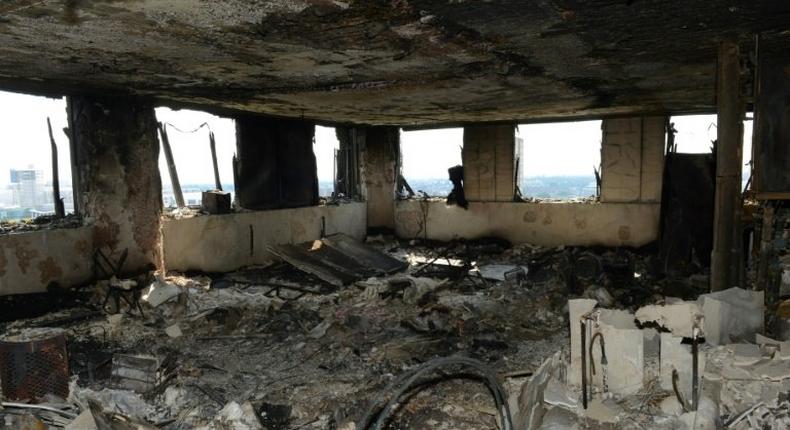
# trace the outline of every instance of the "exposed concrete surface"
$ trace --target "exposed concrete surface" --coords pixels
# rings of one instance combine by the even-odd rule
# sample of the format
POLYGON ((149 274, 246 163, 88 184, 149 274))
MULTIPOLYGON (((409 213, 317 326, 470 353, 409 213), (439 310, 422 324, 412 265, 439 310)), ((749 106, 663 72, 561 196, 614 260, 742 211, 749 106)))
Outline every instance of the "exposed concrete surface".
POLYGON ((369 227, 375 227, 396 228, 394 219, 396 184, 398 173, 400 130, 393 127, 370 127, 365 130, 365 143, 361 151, 361 170, 362 194, 367 202, 367 221, 369 227))
POLYGON ((164 220, 163 225, 165 267, 169 270, 200 270, 208 272, 225 272, 251 265, 268 263, 274 258, 265 250, 268 245, 303 242, 320 238, 323 216, 326 223, 326 234, 343 233, 361 240, 366 235, 366 203, 349 203, 336 206, 324 206, 238 213, 223 215, 205 216, 176 220, 164 220))
POLYGON ((665 118, 661 116, 642 117, 607 119, 603 121, 601 159, 602 173, 601 202, 659 202, 661 197, 665 144, 665 118))
POLYGON ((71 131, 77 167, 80 207, 86 223, 94 226, 93 245, 117 261, 123 252, 128 249, 128 255, 121 272, 132 272, 152 268, 160 262, 160 225, 162 210, 162 190, 158 164, 159 144, 153 105, 133 99, 114 98, 69 97, 68 102, 69 127, 71 131))
POLYGON ((459 238, 499 237, 514 243, 528 243, 544 246, 629 246, 636 247, 647 244, 657 238, 660 205, 645 203, 624 204, 616 203, 557 203, 471 202, 468 210, 453 206, 448 206, 442 201, 401 200, 396 202, 395 217, 397 235, 406 238, 425 238, 446 241, 459 238))
POLYGON ((464 127, 463 144, 464 189, 466 200, 471 201, 513 201, 515 189, 514 182, 515 158, 515 133, 514 126, 510 124, 504 125, 481 125, 464 127))
POLYGON ((0 295, 46 292, 49 284, 53 282, 64 288, 90 281, 93 275, 93 227, 80 227, 71 229, 56 229, 14 234, 0 235, 0 295))
POLYGON ((157 96, 160 100, 211 105, 307 119, 385 125, 513 120, 517 119, 714 109, 716 45, 724 33, 740 34, 745 45, 751 44, 753 33, 775 38, 787 47, 786 25, 790 12, 779 2, 754 2, 743 0, 680 1, 554 2, 525 3, 517 0, 475 2, 435 0, 388 1, 258 0, 205 1, 145 0, 81 0, 59 1, 4 0, 0 6, 0 87, 34 91, 51 90, 75 93, 104 91, 157 96))

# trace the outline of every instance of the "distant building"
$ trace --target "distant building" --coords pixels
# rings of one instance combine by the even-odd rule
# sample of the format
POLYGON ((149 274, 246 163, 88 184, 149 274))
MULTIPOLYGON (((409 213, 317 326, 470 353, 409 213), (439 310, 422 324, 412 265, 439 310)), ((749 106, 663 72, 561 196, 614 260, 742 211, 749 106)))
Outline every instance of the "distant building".
POLYGON ((44 208, 48 202, 45 188, 44 187, 44 174, 42 170, 38 170, 31 167, 27 169, 10 169, 10 187, 12 191, 12 204, 23 208, 35 210, 40 210, 44 208))

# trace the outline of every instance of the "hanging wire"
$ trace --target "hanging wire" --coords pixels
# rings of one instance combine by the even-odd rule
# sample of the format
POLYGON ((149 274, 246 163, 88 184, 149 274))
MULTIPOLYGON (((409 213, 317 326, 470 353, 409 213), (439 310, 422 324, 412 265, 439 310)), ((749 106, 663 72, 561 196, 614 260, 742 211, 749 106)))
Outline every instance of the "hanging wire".
POLYGON ((207 121, 201 124, 197 127, 191 130, 186 131, 181 129, 173 124, 168 122, 163 123, 171 127, 177 131, 182 133, 189 134, 197 132, 205 126, 210 130, 208 131, 212 131, 210 126, 207 121))

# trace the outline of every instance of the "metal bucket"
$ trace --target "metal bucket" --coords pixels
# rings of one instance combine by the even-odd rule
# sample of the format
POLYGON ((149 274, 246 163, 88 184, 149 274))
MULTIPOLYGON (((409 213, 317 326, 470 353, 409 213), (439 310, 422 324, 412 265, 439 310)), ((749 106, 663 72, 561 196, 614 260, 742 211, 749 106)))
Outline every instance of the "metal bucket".
POLYGON ((28 400, 35 403, 41 401, 48 394, 54 394, 66 400, 69 393, 69 375, 66 336, 61 332, 55 331, 50 333, 38 336, 34 339, 25 341, 5 340, 0 341, 0 382, 3 396, 10 400, 28 400))

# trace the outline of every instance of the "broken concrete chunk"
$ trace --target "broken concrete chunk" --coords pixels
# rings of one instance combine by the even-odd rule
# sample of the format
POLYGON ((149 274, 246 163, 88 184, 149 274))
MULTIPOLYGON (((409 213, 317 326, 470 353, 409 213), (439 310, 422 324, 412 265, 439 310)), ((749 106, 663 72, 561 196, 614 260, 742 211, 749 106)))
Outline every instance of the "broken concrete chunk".
POLYGON ((561 383, 554 379, 550 380, 545 388, 544 395, 544 402, 551 405, 563 407, 569 409, 576 409, 579 405, 579 396, 569 389, 567 385, 561 383))
POLYGON ((605 287, 593 285, 584 290, 583 297, 596 300, 600 306, 606 308, 611 307, 615 305, 615 301, 613 297, 609 291, 605 287))
MULTIPOLYGON (((661 344, 660 361, 659 365, 660 385, 662 389, 669 391, 673 391, 672 376, 674 370, 678 371, 678 388, 685 399, 691 400, 693 380, 693 358, 690 345, 682 344, 682 338, 676 337, 669 333, 660 333, 661 344)), ((706 354, 700 349, 698 352, 698 374, 700 379, 706 365, 706 354)))
POLYGON ((86 409, 70 423, 63 430, 97 430, 98 428, 94 419, 93 415, 90 410, 86 409))
POLYGON ((217 421, 227 427, 221 428, 231 428, 235 430, 258 430, 263 428, 258 419, 255 411, 250 402, 246 402, 241 405, 235 402, 230 402, 218 413, 217 421))
POLYGON ((448 281, 447 279, 438 280, 425 277, 409 277, 408 279, 412 285, 404 290, 403 295, 403 299, 405 303, 416 304, 427 294, 438 289, 440 287, 445 285, 448 281))
POLYGON ((527 384, 524 384, 518 399, 518 413, 515 418, 516 424, 516 428, 522 429, 533 430, 538 428, 545 411, 544 400, 544 394, 549 381, 561 362, 560 353, 554 353, 556 354, 544 361, 527 384))
POLYGON ((555 407, 549 409, 543 417, 539 430, 579 430, 578 416, 572 412, 560 407, 555 407))
POLYGON ((148 287, 142 296, 142 300, 148 302, 152 307, 156 307, 176 297, 181 293, 181 289, 177 286, 166 281, 162 277, 157 277, 155 281, 148 287))
MULTIPOLYGON (((593 386, 604 388, 604 374, 606 378, 606 385, 611 392, 622 395, 635 393, 643 387, 644 371, 644 336, 641 330, 634 324, 634 315, 626 311, 620 310, 600 309, 597 320, 598 331, 603 336, 608 364, 603 365, 600 344, 597 339, 592 345, 592 360, 597 370, 592 376, 593 386)), ((593 335, 597 330, 592 330, 593 335)))
POLYGON ((704 330, 706 342, 712 345, 720 345, 744 341, 755 341, 755 334, 763 330, 764 316, 764 291, 750 291, 739 288, 731 288, 726 290, 700 296, 698 302, 705 316, 704 325, 704 330))
POLYGON ((324 336, 331 325, 331 321, 325 320, 320 323, 308 332, 307 336, 314 339, 318 339, 324 336))
POLYGON ((703 312, 699 305, 695 302, 675 301, 662 305, 649 305, 638 309, 635 316, 640 323, 646 323, 653 322, 671 331, 675 337, 693 337, 693 329, 702 319, 703 312))
POLYGON ((733 344, 728 346, 733 350, 734 362, 735 365, 744 366, 752 365, 758 362, 762 359, 762 354, 758 345, 752 344, 744 344, 733 344))
POLYGON ((609 400, 601 400, 600 398, 596 398, 591 400, 585 412, 586 417, 591 420, 604 424, 616 424, 619 420, 620 407, 613 401, 609 400))
POLYGON ((174 338, 178 338, 182 336, 183 334, 179 325, 177 323, 170 326, 165 329, 165 332, 169 337, 174 338))

